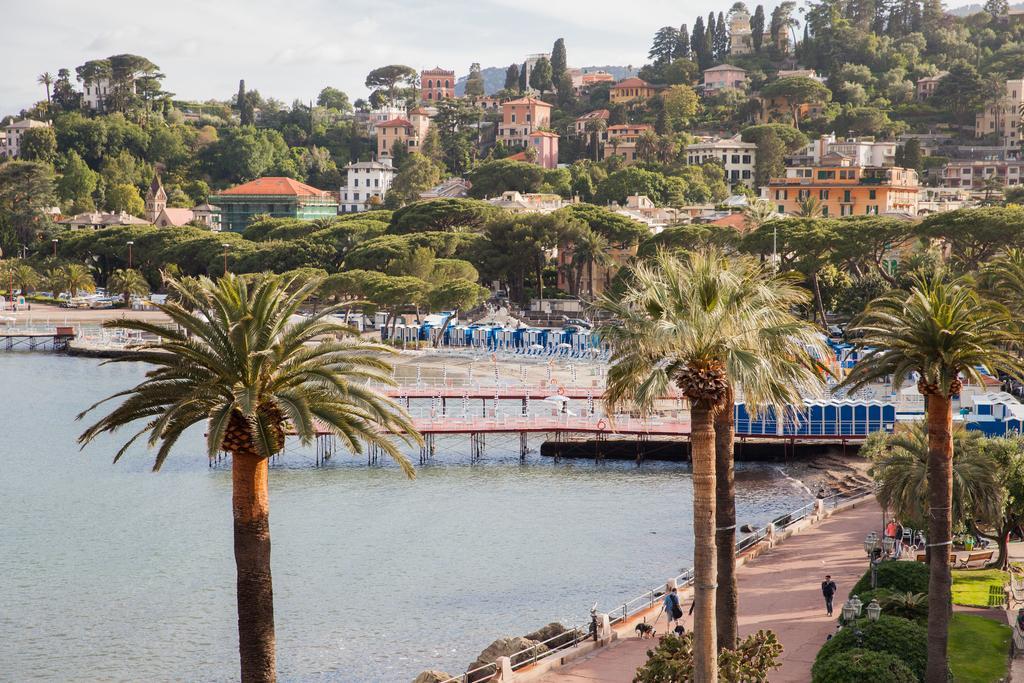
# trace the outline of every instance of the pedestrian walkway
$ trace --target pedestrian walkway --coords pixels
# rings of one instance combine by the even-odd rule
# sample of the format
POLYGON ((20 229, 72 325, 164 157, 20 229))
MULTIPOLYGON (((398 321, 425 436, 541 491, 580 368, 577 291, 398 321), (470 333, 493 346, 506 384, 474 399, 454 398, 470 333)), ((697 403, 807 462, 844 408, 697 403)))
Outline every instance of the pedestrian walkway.
MULTIPOLYGON (((821 646, 836 628, 838 613, 852 586, 869 567, 862 543, 868 531, 880 531, 881 510, 873 498, 866 498, 853 508, 842 511, 784 541, 774 549, 746 563, 738 569, 740 636, 745 636, 760 629, 771 629, 777 634, 784 648, 781 668, 770 675, 771 683, 805 683, 810 680, 810 669, 821 646), (820 586, 825 574, 830 574, 838 587, 835 603, 835 616, 827 617, 820 586)), ((542 678, 543 683, 629 683, 638 667, 645 662, 647 650, 656 646, 657 640, 641 640, 635 637, 634 625, 645 616, 651 622, 658 612, 654 610, 618 628, 619 641, 542 678)), ((657 630, 662 633, 665 623, 662 619, 657 630)), ((687 629, 693 626, 688 617, 687 629)))

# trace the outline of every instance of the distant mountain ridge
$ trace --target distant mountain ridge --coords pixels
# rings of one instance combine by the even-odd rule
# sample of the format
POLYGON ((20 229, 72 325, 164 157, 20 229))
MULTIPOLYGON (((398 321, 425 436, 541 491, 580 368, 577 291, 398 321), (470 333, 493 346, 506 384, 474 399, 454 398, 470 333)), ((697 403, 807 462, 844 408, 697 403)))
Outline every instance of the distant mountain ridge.
MULTIPOLYGON (((506 71, 508 67, 488 67, 481 70, 485 84, 485 95, 492 95, 504 87, 506 71)), ((587 72, 605 71, 613 75, 616 80, 620 80, 635 75, 638 69, 627 66, 619 66, 608 65, 604 66, 586 66, 580 68, 587 72)), ((468 76, 460 76, 456 83, 456 94, 460 96, 464 94, 465 84, 468 76)))
MULTIPOLYGON (((974 3, 947 10, 947 14, 959 17, 965 17, 983 11, 983 5, 978 3, 974 3)), ((1011 4, 1009 9, 1024 10, 1024 3, 1018 4, 1011 4)))

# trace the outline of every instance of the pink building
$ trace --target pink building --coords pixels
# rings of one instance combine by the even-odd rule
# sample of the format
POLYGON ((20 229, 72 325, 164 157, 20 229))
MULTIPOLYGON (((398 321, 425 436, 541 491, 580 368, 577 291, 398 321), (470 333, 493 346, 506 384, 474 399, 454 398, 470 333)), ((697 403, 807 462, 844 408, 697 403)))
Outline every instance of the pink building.
POLYGON ((558 149, 559 135, 549 131, 538 130, 530 133, 530 145, 536 152, 536 156, 535 163, 545 168, 550 169, 556 168, 558 161, 558 149))
POLYGON ((454 71, 434 67, 436 68, 421 71, 421 100, 430 103, 455 96, 455 84, 456 80, 454 71))
POLYGON ((739 67, 727 64, 723 64, 703 71, 703 85, 705 94, 711 94, 720 90, 729 88, 742 90, 746 87, 747 77, 747 71, 739 67))

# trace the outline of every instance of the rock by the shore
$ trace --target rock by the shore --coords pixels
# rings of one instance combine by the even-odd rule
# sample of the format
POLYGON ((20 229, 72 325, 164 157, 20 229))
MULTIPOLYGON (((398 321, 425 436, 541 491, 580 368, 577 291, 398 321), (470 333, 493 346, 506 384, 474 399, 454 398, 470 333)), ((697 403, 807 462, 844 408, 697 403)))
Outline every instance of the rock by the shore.
POLYGON ((427 670, 422 672, 414 679, 413 683, 440 683, 443 681, 449 680, 452 676, 444 672, 436 670, 427 670))
POLYGON ((536 631, 525 635, 524 638, 534 641, 542 642, 564 633, 568 630, 560 623, 556 622, 552 622, 536 631))
MULTIPOLYGON (((469 665, 468 670, 472 670, 496 662, 499 657, 508 657, 527 649, 535 647, 517 658, 512 658, 512 665, 530 658, 535 654, 542 654, 548 651, 548 647, 537 642, 524 637, 507 637, 497 639, 484 649, 473 663, 469 665)), ((493 676, 494 671, 486 670, 469 677, 470 682, 483 681, 493 676)))

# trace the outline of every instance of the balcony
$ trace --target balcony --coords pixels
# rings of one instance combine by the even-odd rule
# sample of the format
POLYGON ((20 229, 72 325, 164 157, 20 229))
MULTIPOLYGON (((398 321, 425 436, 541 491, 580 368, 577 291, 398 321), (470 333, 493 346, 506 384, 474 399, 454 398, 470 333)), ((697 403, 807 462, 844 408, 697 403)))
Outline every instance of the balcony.
POLYGON ((864 185, 881 185, 886 183, 888 179, 884 178, 874 177, 861 177, 859 180, 859 184, 864 185))

